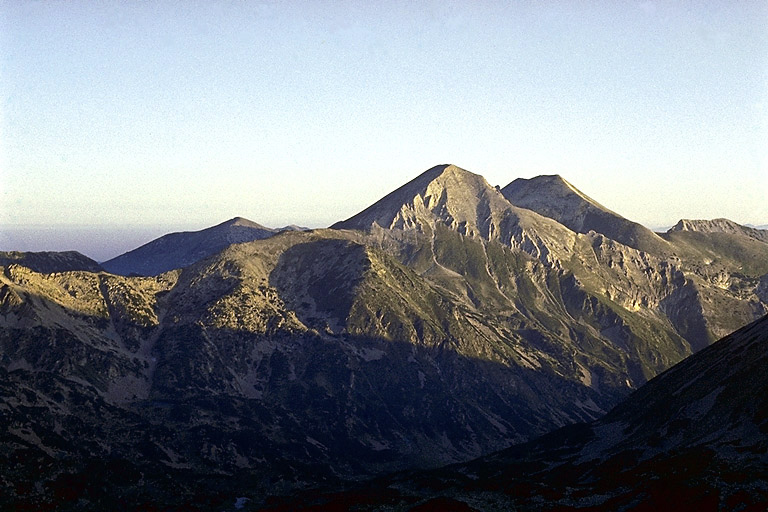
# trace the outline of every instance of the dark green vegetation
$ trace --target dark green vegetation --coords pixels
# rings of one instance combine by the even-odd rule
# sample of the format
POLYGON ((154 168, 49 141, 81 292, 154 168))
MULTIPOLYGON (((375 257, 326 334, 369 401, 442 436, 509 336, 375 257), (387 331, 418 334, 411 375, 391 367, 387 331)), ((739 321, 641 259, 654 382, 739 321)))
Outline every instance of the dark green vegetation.
MULTIPOLYGON (((3 506, 69 509, 135 508, 141 504, 231 509, 237 497, 248 497, 248 507, 268 506, 271 495, 288 495, 302 489, 327 488, 392 472, 466 461, 575 423, 596 420, 641 385, 715 339, 764 315, 768 298, 768 244, 739 232, 645 234, 655 245, 633 247, 611 238, 606 222, 628 223, 613 213, 599 214, 602 228, 573 230, 557 220, 514 205, 481 177, 452 166, 438 166, 333 229, 282 233, 261 240, 219 247, 222 238, 195 234, 194 253, 211 255, 184 267, 175 245, 166 254, 155 244, 151 257, 183 267, 152 277, 125 277, 97 271, 42 273, 10 261, 0 276, 0 417, 3 423, 0 456, 3 506)), ((544 190, 538 202, 560 201, 544 190)), ((559 202, 558 215, 575 217, 559 202)))

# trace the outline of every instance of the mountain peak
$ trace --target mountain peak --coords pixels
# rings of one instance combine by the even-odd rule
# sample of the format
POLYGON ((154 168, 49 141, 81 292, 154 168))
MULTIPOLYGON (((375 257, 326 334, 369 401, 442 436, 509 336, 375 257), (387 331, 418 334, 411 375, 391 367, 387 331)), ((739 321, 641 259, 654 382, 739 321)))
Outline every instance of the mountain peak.
POLYGON ((717 218, 710 220, 701 220, 683 219, 679 220, 677 224, 668 230, 667 233, 679 231, 684 231, 706 233, 725 233, 746 236, 750 238, 768 243, 768 231, 745 226, 725 218, 717 218))
POLYGON ((516 179, 502 189, 503 195, 513 204, 536 211, 568 225, 568 223, 564 222, 559 217, 569 221, 573 224, 575 220, 568 217, 575 217, 579 210, 588 209, 597 209, 613 215, 619 216, 582 192, 558 174, 552 175, 541 175, 529 179, 521 178, 516 179), (549 212, 543 214, 539 209, 549 212))
POLYGON ((595 231, 630 247, 650 252, 664 252, 664 240, 647 228, 629 220, 610 210, 585 194, 559 175, 543 175, 528 179, 519 178, 513 181, 501 190, 505 198, 515 206, 532 210, 542 215, 553 219, 566 226, 575 232, 584 233, 595 231))
POLYGON ((410 182, 397 189, 356 215, 331 227, 335 229, 351 229, 366 231, 379 229, 416 231, 434 237, 437 229, 447 228, 459 235, 497 241, 508 246, 522 249, 535 258, 550 260, 568 256, 574 233, 558 223, 527 209, 518 208, 505 199, 500 190, 490 185, 485 178, 454 165, 441 165, 429 169, 410 182))
POLYGON ((368 230, 375 224, 380 227, 389 228, 412 226, 419 223, 419 219, 424 221, 428 210, 442 217, 450 217, 460 222, 466 222, 477 214, 474 205, 483 195, 494 196, 496 202, 507 203, 503 198, 482 176, 472 173, 452 164, 442 164, 429 169, 356 215, 344 221, 339 222, 330 227, 337 229, 353 229, 368 230))
POLYGON ((102 267, 111 273, 125 275, 135 274, 142 275, 156 275, 173 269, 185 267, 214 254, 233 244, 267 238, 277 233, 277 231, 241 217, 235 217, 217 225, 198 231, 169 233, 138 248, 102 263, 102 267))
POLYGON ((667 231, 706 231, 710 232, 714 230, 719 231, 726 229, 732 229, 740 225, 726 218, 717 218, 709 220, 701 219, 681 219, 671 228, 667 231))
POLYGON ((238 226, 258 229, 269 230, 271 229, 264 226, 243 217, 237 216, 209 229, 213 229, 221 227, 225 227, 238 226))

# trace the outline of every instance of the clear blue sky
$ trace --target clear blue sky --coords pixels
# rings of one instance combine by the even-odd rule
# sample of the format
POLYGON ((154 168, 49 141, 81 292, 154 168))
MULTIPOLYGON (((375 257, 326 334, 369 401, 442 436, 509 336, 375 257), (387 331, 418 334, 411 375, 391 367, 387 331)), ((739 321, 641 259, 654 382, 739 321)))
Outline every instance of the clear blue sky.
POLYGON ((269 226, 292 224, 323 226, 352 215, 433 165, 452 162, 503 186, 518 177, 557 173, 609 208, 649 226, 670 225, 680 218, 727 217, 742 223, 768 223, 768 2, 707 1, 398 2, 336 1, 290 2, 41 2, 7 1, 0 3, 1 92, 0 225, 145 225, 197 229, 240 215, 269 226))

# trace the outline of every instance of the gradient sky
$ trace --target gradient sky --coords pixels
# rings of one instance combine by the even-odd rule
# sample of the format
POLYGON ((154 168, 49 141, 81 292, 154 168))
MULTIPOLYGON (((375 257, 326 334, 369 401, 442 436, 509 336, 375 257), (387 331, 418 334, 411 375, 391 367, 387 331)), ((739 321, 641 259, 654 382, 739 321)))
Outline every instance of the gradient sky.
POLYGON ((631 219, 653 227, 671 225, 681 218, 727 217, 742 223, 768 224, 768 1, 441 2, 352 1, 274 2, 41 2, 7 1, 0 3, 0 230, 40 224, 62 230, 75 226, 153 226, 170 229, 200 229, 239 215, 269 226, 297 224, 318 228, 350 216, 433 165, 451 162, 503 186, 516 178, 558 173, 602 204, 631 219))

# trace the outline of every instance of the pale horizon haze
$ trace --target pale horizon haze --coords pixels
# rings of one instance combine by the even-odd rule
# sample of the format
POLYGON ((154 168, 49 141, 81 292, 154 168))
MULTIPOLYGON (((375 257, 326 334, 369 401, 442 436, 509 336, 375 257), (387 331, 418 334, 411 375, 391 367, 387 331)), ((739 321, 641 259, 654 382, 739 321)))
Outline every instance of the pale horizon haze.
POLYGON ((421 2, 268 2, 218 1, 160 2, 0 1, 0 250, 78 250, 100 262, 170 231, 201 229, 240 215, 271 228, 292 224, 318 228, 349 217, 436 164, 451 163, 485 177, 491 185, 504 186, 516 178, 557 173, 609 209, 652 228, 672 225, 681 218, 727 218, 743 224, 768 225, 768 3, 763 1, 421 2))

